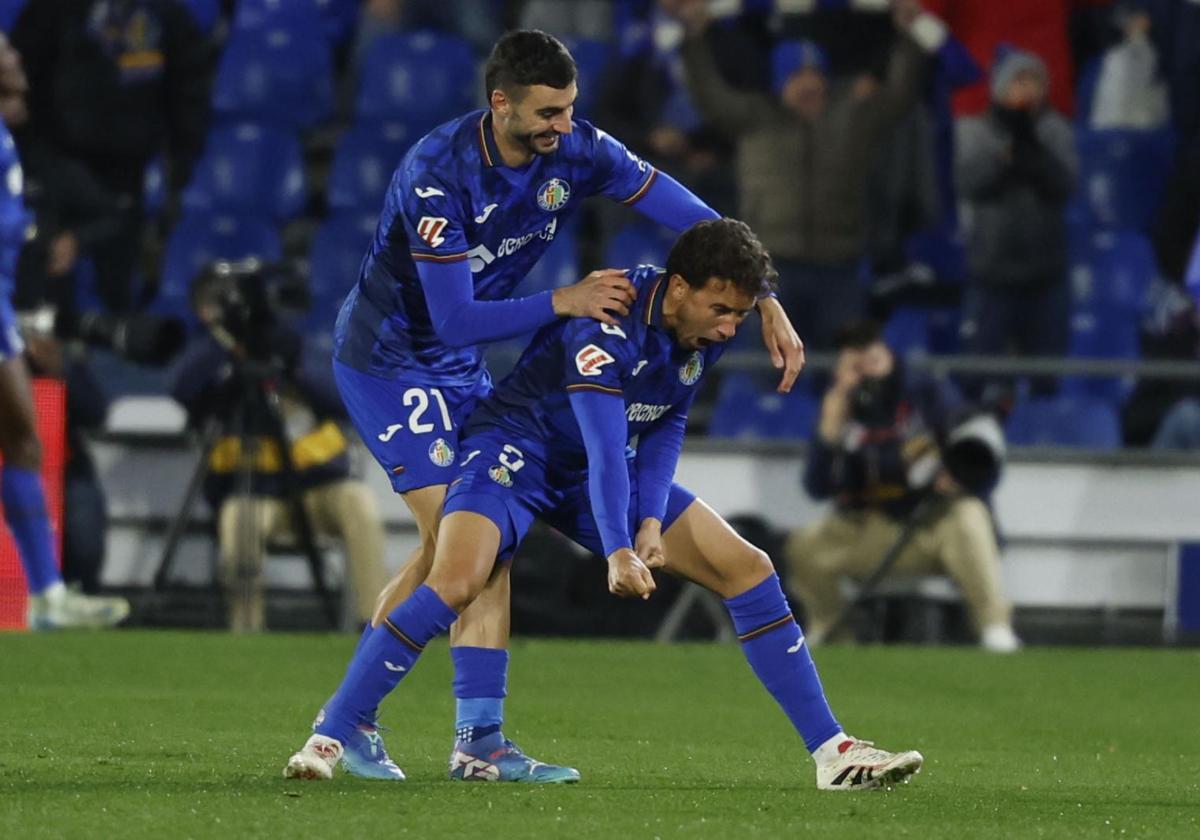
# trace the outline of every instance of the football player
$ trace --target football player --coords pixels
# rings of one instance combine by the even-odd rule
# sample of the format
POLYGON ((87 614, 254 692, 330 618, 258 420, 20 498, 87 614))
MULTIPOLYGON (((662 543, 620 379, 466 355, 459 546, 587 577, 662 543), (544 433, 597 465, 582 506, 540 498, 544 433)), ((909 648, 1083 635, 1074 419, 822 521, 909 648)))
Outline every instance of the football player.
MULTIPOLYGON (((529 333, 564 317, 590 317, 609 325, 628 313, 636 292, 621 270, 597 270, 576 285, 511 300, 510 295, 587 197, 598 195, 629 205, 651 219, 679 231, 718 215, 673 179, 651 167, 602 130, 571 116, 577 91, 575 62, 560 41, 543 32, 523 30, 506 34, 494 47, 485 71, 488 106, 432 130, 405 155, 393 177, 373 241, 335 326, 335 364, 337 382, 352 422, 412 512, 420 534, 421 548, 381 594, 373 625, 364 631, 364 642, 396 604, 407 597, 430 570, 446 489, 460 455, 459 430, 476 402, 492 389, 479 345, 529 333)), ((451 631, 457 732, 471 734, 502 725, 506 686, 509 607, 507 571, 499 573, 451 631)), ((758 302, 766 345, 783 373, 779 389, 788 391, 803 362, 803 347, 776 299, 758 302)), ((398 779, 404 776, 388 757, 372 720, 364 722, 345 750, 346 768, 358 775, 398 779)), ((506 763, 503 779, 527 779, 536 771, 531 759, 506 763)), ((577 778, 574 770, 536 763, 538 779, 550 781, 577 778)))
MULTIPOLYGON (((629 275, 637 294, 629 312, 612 323, 577 317, 541 329, 508 377, 476 409, 466 427, 461 447, 466 454, 447 495, 432 569, 422 584, 387 616, 352 659, 343 683, 319 715, 316 731, 288 763, 289 776, 328 778, 357 727, 371 721, 376 705, 411 670, 427 642, 446 630, 497 576, 507 573, 507 562, 536 516, 608 560, 610 590, 617 595, 649 598, 656 586, 650 569, 658 567, 703 585, 723 597, 753 671, 788 716, 816 761, 818 788, 825 790, 869 789, 903 780, 920 769, 923 760, 919 752, 890 753, 846 735, 831 712, 813 662, 767 555, 741 538, 708 506, 673 481, 688 411, 703 378, 759 299, 768 294, 774 273, 765 250, 743 222, 725 219, 699 222, 677 239, 663 272, 644 265, 629 275)), ((497 726, 486 726, 451 756, 453 778, 501 779, 510 746, 497 726)))

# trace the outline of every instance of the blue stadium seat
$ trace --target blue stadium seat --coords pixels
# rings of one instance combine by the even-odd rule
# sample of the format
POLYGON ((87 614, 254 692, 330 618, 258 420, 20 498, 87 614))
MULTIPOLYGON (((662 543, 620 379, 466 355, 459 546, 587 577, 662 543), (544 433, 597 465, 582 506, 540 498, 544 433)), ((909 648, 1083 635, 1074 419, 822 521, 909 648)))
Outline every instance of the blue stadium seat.
POLYGON ((434 127, 482 103, 476 72, 476 59, 470 44, 463 38, 430 30, 380 36, 370 44, 362 63, 355 113, 360 120, 381 121, 400 118, 413 126, 417 137, 434 127))
POLYGON ((280 238, 274 226, 266 221, 255 218, 192 212, 182 217, 172 230, 167 241, 159 293, 153 308, 157 311, 181 316, 193 322, 187 298, 192 281, 213 260, 258 257, 266 261, 279 260, 282 254, 280 238))
POLYGON ((313 302, 307 325, 314 331, 321 332, 332 329, 338 308, 357 280, 360 266, 375 232, 377 217, 372 213, 342 213, 331 216, 320 225, 315 234, 309 256, 310 270, 310 290, 313 302))
POLYGON ((802 440, 810 437, 817 421, 820 402, 801 385, 786 395, 777 394, 773 381, 738 370, 722 375, 717 399, 709 426, 709 434, 715 437, 743 439, 778 440, 802 440))
POLYGON ((1033 399, 1017 403, 1007 421, 1006 434, 1010 443, 1018 445, 1069 446, 1103 449, 1119 448, 1121 444, 1120 423, 1117 410, 1110 401, 1096 398, 1061 396, 1053 398, 1033 399))
POLYGON ((222 54, 213 84, 213 110, 223 120, 246 119, 277 124, 294 130, 308 128, 329 117, 333 104, 333 70, 331 53, 322 31, 300 27, 274 25, 246 30, 235 30, 222 54))
POLYGON ((252 123, 239 123, 217 128, 208 135, 203 155, 193 171, 191 181, 183 194, 183 206, 188 210, 259 215, 278 221, 294 218, 303 209, 306 198, 304 172, 299 141, 291 134, 278 128, 252 123))
POLYGON ((631 268, 644 264, 664 266, 670 250, 677 236, 668 229, 643 220, 638 220, 627 225, 617 232, 609 242, 605 251, 605 267, 622 268, 631 268))
POLYGON ((600 94, 606 70, 612 60, 613 52, 609 44, 599 40, 567 37, 563 41, 576 62, 578 95, 573 112, 578 116, 590 119, 595 117, 594 108, 600 94))
POLYGON ((884 340, 893 351, 902 356, 913 352, 924 353, 929 351, 929 333, 930 311, 927 307, 911 306, 901 306, 892 312, 884 328, 884 340))
POLYGON ((1080 160, 1080 188, 1091 226, 1099 228, 1148 230, 1161 200, 1174 149, 1174 137, 1170 130, 1146 131, 1083 129, 1076 134, 1080 160))
POLYGON ((0 31, 6 32, 10 32, 21 12, 29 0, 0 0, 0 31))
POLYGON ((240 32, 274 26, 282 26, 314 32, 323 32, 325 27, 325 18, 323 7, 329 5, 328 0, 237 0, 233 23, 233 31, 240 32))
POLYGON ((364 125, 351 128, 339 140, 335 150, 327 188, 328 205, 336 211, 379 210, 391 178, 407 146, 390 140, 377 126, 364 125))
POLYGON ((220 0, 185 0, 185 4, 189 9, 198 28, 207 35, 212 33, 220 16, 220 0))

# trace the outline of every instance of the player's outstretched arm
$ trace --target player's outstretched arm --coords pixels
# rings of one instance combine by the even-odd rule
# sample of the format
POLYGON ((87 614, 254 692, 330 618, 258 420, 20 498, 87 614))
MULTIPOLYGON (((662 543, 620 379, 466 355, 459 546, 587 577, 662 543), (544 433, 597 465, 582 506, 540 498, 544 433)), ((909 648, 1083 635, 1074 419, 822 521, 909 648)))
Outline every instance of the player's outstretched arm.
POLYGON ((762 321, 763 339, 772 361, 774 367, 783 371, 777 390, 781 393, 789 393, 805 363, 805 354, 803 342, 796 332, 782 306, 775 297, 765 297, 758 302, 757 307, 762 321))
POLYGON ((449 347, 463 347, 521 336, 552 322, 558 317, 554 309, 551 290, 527 297, 496 301, 475 301, 472 278, 468 262, 463 259, 450 262, 415 261, 425 295, 433 328, 439 339, 449 347))

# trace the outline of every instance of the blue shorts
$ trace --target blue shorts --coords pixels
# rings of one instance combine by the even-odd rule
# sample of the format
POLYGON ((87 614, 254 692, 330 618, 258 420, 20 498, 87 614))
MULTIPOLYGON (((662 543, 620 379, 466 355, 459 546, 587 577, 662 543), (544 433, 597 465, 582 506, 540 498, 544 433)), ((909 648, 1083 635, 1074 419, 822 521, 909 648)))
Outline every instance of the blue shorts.
MULTIPOLYGON (((568 474, 550 474, 539 458, 527 457, 538 445, 515 438, 504 430, 493 429, 469 436, 462 443, 464 463, 449 490, 443 508, 443 517, 455 511, 470 511, 485 516, 498 526, 501 534, 499 558, 507 558, 516 550, 535 518, 539 518, 596 555, 605 556, 588 495, 586 473, 579 471, 568 474)), ((672 484, 662 527, 664 533, 695 499, 695 495, 680 485, 672 484)), ((630 536, 635 535, 638 488, 635 461, 628 461, 630 475, 630 536)))
POLYGON ((334 360, 335 380, 351 421, 371 453, 388 474, 395 492, 402 493, 428 486, 448 484, 457 474, 455 467, 458 458, 460 430, 478 400, 491 392, 491 379, 485 375, 478 384, 470 386, 440 386, 415 383, 401 379, 391 380, 363 373, 334 360))
POLYGON ((6 296, 0 295, 0 363, 19 357, 23 354, 25 347, 18 324, 17 318, 10 301, 6 296))

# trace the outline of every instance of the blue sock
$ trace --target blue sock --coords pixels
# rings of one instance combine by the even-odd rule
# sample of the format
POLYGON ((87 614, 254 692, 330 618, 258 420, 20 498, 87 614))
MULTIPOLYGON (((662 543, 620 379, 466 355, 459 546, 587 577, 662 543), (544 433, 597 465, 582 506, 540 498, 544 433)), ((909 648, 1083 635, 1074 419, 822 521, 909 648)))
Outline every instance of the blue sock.
POLYGON ((55 583, 62 581, 55 552, 53 535, 47 511, 41 477, 35 472, 5 464, 0 481, 0 497, 3 503, 5 518, 14 538, 26 575, 30 593, 36 595, 55 583))
POLYGON ((509 655, 507 650, 463 646, 450 648, 455 670, 453 686, 456 699, 456 740, 471 741, 499 731, 503 722, 503 711, 509 655))
POLYGON ((827 703, 820 680, 801 631, 791 614, 777 576, 773 574, 755 587, 725 602, 732 618, 745 656, 758 678, 783 709, 811 752, 842 731, 827 703))
POLYGON ((392 611, 381 625, 373 630, 353 656, 341 685, 318 716, 314 731, 345 744, 359 723, 374 724, 375 711, 383 699, 413 667, 427 643, 441 633, 446 631, 458 615, 429 587, 422 585, 407 599, 392 611))
POLYGON ((354 653, 356 655, 360 652, 374 629, 371 622, 367 620, 356 646, 354 653))

